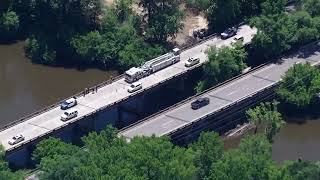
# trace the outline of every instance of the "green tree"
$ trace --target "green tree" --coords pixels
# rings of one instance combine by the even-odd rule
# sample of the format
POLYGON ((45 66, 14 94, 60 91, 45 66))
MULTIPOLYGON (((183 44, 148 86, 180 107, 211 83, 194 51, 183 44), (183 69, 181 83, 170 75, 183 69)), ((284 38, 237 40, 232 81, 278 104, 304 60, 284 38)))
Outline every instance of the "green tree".
POLYGON ((163 43, 170 37, 174 37, 179 30, 183 28, 182 19, 184 18, 184 14, 179 8, 180 0, 143 0, 138 4, 142 7, 145 14, 144 20, 146 20, 145 33, 146 31, 146 37, 152 40, 163 43))
POLYGON ((284 123, 280 113, 277 111, 278 102, 274 101, 272 102, 261 103, 260 105, 246 111, 247 118, 249 122, 255 125, 255 133, 257 133, 258 129, 262 129, 264 134, 265 134, 270 142, 272 142, 273 137, 279 132, 284 123))
POLYGON ((307 11, 311 16, 320 16, 320 1, 318 0, 303 0, 303 9, 307 11))
POLYGON ((51 65, 56 63, 56 59, 57 53, 54 49, 54 48, 50 46, 49 47, 50 43, 46 43, 49 41, 42 39, 38 39, 34 36, 30 37, 26 40, 25 49, 26 56, 32 59, 33 62, 36 62, 44 64, 51 64, 51 65))
POLYGON ((133 14, 131 7, 133 2, 132 0, 117 0, 115 4, 116 7, 115 8, 118 19, 120 22, 124 22, 125 20, 129 18, 129 16, 133 14))
POLYGON ((283 79, 277 91, 277 93, 282 100, 287 103, 295 106, 299 108, 303 108, 312 103, 312 101, 316 94, 320 92, 320 73, 318 69, 314 67, 309 64, 296 64, 286 72, 282 79, 283 79))
POLYGON ((221 158, 222 158, 223 154, 223 142, 217 133, 213 132, 203 132, 195 143, 191 145, 191 147, 196 153, 195 162, 196 166, 198 169, 198 179, 202 179, 208 176, 210 172, 211 166, 221 158))
POLYGON ((251 136, 244 138, 241 142, 239 148, 226 152, 222 159, 220 159, 217 163, 213 164, 210 175, 209 179, 216 180, 222 180, 229 179, 227 180, 250 179, 276 179, 280 174, 274 163, 271 158, 271 145, 268 141, 264 136, 258 135, 260 136, 251 136))
POLYGON ((294 162, 288 162, 284 165, 283 170, 282 169, 285 178, 289 180, 311 180, 320 179, 320 166, 314 163, 308 162, 296 161, 292 161, 294 162))
POLYGON ((52 158, 57 155, 68 155, 70 156, 79 151, 79 148, 76 146, 62 142, 60 139, 56 139, 56 138, 51 137, 47 139, 42 141, 38 144, 37 145, 32 155, 32 159, 37 162, 39 163, 40 162, 42 158, 52 158))
POLYGON ((237 43, 235 46, 231 47, 223 47, 219 49, 215 47, 210 48, 208 52, 208 55, 209 61, 204 67, 204 81, 199 83, 196 89, 202 91, 218 83, 228 79, 236 75, 240 74, 242 70, 246 68, 246 64, 244 62, 246 58, 247 54, 243 47, 239 44, 237 43))
POLYGON ((227 0, 229 1, 221 0, 214 0, 216 1, 212 1, 209 7, 206 12, 208 12, 206 14, 209 24, 209 28, 215 31, 220 32, 224 30, 225 28, 235 24, 236 23, 240 20, 240 5, 238 0, 227 0))
POLYGON ((0 13, 0 40, 3 40, 8 41, 12 40, 16 37, 19 26, 19 18, 17 14, 13 11, 9 11, 4 13, 1 15, 0 13))
POLYGON ((282 14, 285 6, 287 2, 287 0, 268 0, 264 1, 261 5, 262 5, 262 11, 263 15, 275 15, 282 14))

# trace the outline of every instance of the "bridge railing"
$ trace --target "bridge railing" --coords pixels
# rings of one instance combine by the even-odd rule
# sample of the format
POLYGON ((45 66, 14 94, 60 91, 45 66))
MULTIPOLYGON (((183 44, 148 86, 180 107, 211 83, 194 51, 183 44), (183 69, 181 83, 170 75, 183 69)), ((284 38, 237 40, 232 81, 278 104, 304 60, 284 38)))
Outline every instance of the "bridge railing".
POLYGON ((179 106, 186 103, 191 100, 195 98, 203 95, 210 91, 215 90, 228 84, 241 78, 249 75, 257 71, 262 69, 271 63, 269 62, 267 63, 265 63, 258 66, 245 73, 241 74, 238 75, 231 78, 212 87, 200 93, 183 100, 184 101, 180 101, 180 102, 166 108, 143 119, 123 128, 118 131, 121 132, 122 132, 135 127, 146 121, 156 117, 179 106))
MULTIPOLYGON (((12 122, 0 128, 0 131, 2 131, 15 125, 32 118, 38 115, 51 110, 57 107, 65 100, 70 98, 71 97, 78 97, 82 96, 85 92, 86 91, 82 91, 69 97, 59 101, 60 102, 55 103, 44 108, 36 111, 30 114, 12 122)), ((182 50, 180 51, 185 51, 196 46, 201 44, 212 39, 212 38, 216 37, 216 34, 212 34, 212 35, 206 37, 194 43, 186 45, 179 47, 182 50)), ((101 88, 107 85, 124 77, 124 74, 121 74, 121 75, 114 77, 106 81, 92 87, 86 89, 90 90, 94 90, 96 88, 101 88)))
MULTIPOLYGON (((21 118, 6 125, 0 128, 0 131, 2 131, 11 127, 15 125, 25 121, 34 117, 38 115, 51 110, 57 107, 64 101, 70 98, 70 97, 74 97, 77 98, 84 95, 85 91, 82 91, 78 93, 73 95, 68 98, 66 98, 54 104, 48 106, 44 108, 30 114, 21 118)), ((114 77, 102 83, 87 89, 92 90, 94 90, 92 89, 98 88, 98 89, 111 83, 124 77, 122 76, 124 75, 121 75, 114 77)))

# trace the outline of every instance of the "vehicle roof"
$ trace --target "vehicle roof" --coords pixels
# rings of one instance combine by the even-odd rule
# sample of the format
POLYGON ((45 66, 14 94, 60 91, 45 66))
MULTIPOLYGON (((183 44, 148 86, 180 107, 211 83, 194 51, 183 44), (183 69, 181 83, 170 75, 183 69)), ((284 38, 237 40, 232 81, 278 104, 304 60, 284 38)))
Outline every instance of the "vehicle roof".
POLYGON ((131 76, 132 75, 133 75, 142 70, 141 68, 131 67, 133 68, 131 68, 125 72, 127 74, 131 76))
POLYGON ((69 103, 70 103, 76 100, 75 98, 69 98, 71 99, 67 99, 66 102, 69 103))
POLYGON ((132 85, 137 86, 143 84, 139 81, 132 83, 132 85))
POLYGON ((69 109, 63 112, 67 112, 68 114, 79 110, 76 109, 69 109))

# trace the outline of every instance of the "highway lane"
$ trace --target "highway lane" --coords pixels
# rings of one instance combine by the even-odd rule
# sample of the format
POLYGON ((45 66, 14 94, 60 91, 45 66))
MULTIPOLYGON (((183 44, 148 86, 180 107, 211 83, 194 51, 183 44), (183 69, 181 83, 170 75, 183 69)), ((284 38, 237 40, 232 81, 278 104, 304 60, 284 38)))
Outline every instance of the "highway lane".
POLYGON ((282 63, 270 64, 261 69, 245 75, 226 84, 191 99, 173 107, 159 114, 146 119, 146 120, 126 129, 122 130, 119 134, 129 140, 136 136, 149 136, 153 135, 159 136, 166 135, 199 119, 215 112, 231 104, 238 102, 243 99, 252 95, 255 93, 273 85, 281 80, 282 75, 284 75, 286 71, 296 63, 310 63, 313 65, 320 63, 320 44, 313 46, 308 46, 289 56, 283 58, 282 63), (196 110, 191 110, 191 104, 197 97, 208 97, 210 100, 210 104, 200 109, 196 110))
MULTIPOLYGON (((85 116, 111 104, 127 98, 132 95, 140 93, 144 90, 150 88, 175 76, 185 72, 189 69, 184 66, 184 64, 189 57, 200 57, 200 62, 199 66, 208 60, 205 52, 208 47, 215 45, 218 47, 225 45, 230 45, 232 38, 226 40, 222 40, 219 38, 213 38, 181 53, 181 61, 173 65, 151 75, 140 80, 143 86, 143 89, 135 93, 131 94, 127 92, 128 84, 122 79, 118 80, 99 89, 97 93, 79 97, 78 100, 78 104, 75 108, 79 110, 79 114, 78 117, 66 122, 61 122, 60 117, 63 112, 58 106, 52 109, 4 130, 0 132, 0 140, 6 151, 10 150, 22 144, 44 135, 52 131, 82 118, 85 116), (19 133, 25 136, 25 141, 12 146, 8 144, 8 140, 19 133)), ((244 43, 250 42, 253 36, 256 32, 256 29, 252 29, 248 26, 244 25, 239 28, 238 34, 243 35, 244 37, 244 43)))

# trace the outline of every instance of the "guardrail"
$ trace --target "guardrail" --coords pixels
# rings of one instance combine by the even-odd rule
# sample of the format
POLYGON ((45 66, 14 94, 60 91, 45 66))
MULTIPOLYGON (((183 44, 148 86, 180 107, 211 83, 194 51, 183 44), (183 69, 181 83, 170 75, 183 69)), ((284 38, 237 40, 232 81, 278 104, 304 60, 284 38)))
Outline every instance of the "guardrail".
POLYGON ((240 74, 229 79, 214 86, 200 93, 190 97, 173 105, 149 116, 137 122, 123 128, 118 131, 121 132, 130 129, 139 125, 145 121, 149 120, 162 114, 165 112, 175 108, 187 102, 208 92, 224 86, 233 81, 235 81, 239 79, 255 72, 262 69, 271 63, 269 62, 267 63, 265 63, 258 66, 245 73, 241 74, 240 74))
MULTIPOLYGON (((54 104, 48 106, 35 112, 23 117, 4 126, 0 128, 0 131, 2 131, 27 120, 38 115, 53 109, 57 107, 65 100, 70 98, 71 97, 79 97, 85 93, 86 92, 82 91, 80 92, 62 100, 54 104)), ((203 43, 210 40, 215 37, 216 37, 216 34, 211 34, 213 35, 208 36, 203 39, 196 42, 192 44, 179 47, 182 50, 180 51, 185 51, 203 43)), ((121 75, 114 77, 110 79, 95 86, 88 88, 90 90, 97 88, 101 88, 107 85, 124 77, 124 74, 121 74, 121 75)))
MULTIPOLYGON (((2 131, 11 127, 15 125, 25 121, 34 117, 38 115, 51 110, 59 106, 64 100, 68 99, 70 98, 66 98, 56 103, 39 110, 33 113, 19 119, 4 126, 0 128, 0 131, 2 131)), ((91 90, 96 88, 98 89, 111 83, 124 77, 122 76, 124 75, 121 75, 114 77, 104 82, 90 88, 87 88, 91 90)), ((69 97, 77 97, 75 98, 82 96, 85 92, 86 91, 82 91, 78 93, 71 96, 69 97)))

